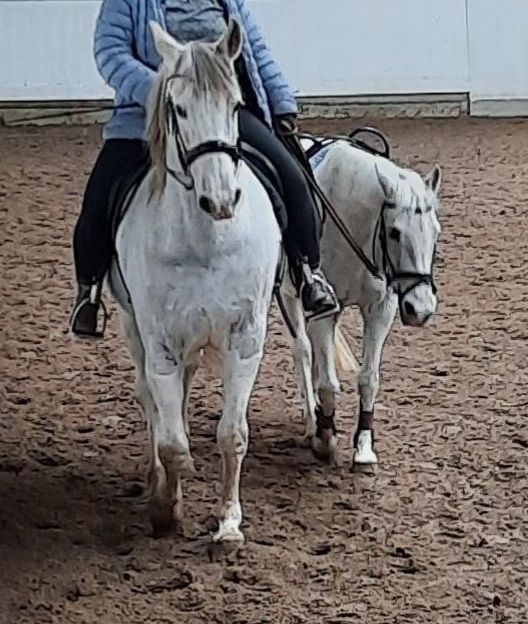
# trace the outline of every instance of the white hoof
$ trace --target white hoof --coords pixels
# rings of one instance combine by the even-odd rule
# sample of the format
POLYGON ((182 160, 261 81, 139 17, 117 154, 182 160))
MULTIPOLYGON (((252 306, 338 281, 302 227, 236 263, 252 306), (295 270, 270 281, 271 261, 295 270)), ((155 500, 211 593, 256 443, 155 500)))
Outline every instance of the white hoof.
POLYGON ((375 470, 378 464, 378 458, 372 447, 372 431, 368 430, 364 430, 359 432, 356 448, 354 449, 353 460, 353 469, 357 471, 370 471, 375 470))
POLYGON ((238 529, 227 531, 218 531, 213 537, 213 542, 218 544, 222 543, 239 544, 244 544, 244 536, 242 532, 238 529))
POLYGON ((218 543, 244 543, 244 536, 239 528, 240 520, 226 520, 221 522, 218 530, 213 537, 213 542, 218 543))

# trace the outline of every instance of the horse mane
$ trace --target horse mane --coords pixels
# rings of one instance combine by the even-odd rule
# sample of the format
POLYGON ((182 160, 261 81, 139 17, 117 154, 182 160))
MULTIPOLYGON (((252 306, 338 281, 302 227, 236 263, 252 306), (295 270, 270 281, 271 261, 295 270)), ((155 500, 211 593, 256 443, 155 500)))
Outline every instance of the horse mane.
MULTIPOLYGON (((242 98, 233 63, 225 54, 221 54, 216 47, 210 44, 201 42, 194 42, 188 45, 188 53, 191 59, 190 67, 182 73, 178 73, 184 59, 182 58, 171 73, 162 65, 150 94, 147 106, 147 137, 153 174, 151 181, 151 192, 159 195, 165 186, 166 182, 167 115, 167 98, 168 84, 171 79, 177 77, 185 78, 192 87, 192 93, 194 98, 210 97, 211 101, 215 101, 222 97, 228 97, 235 100, 242 98)), ((176 99, 175 94, 170 94, 176 99)))
POLYGON ((165 164, 166 144, 167 140, 166 133, 166 116, 165 96, 167 80, 160 71, 151 92, 147 109, 147 138, 150 156, 152 173, 151 186, 151 194, 159 194, 165 186, 166 180, 166 169, 165 164))

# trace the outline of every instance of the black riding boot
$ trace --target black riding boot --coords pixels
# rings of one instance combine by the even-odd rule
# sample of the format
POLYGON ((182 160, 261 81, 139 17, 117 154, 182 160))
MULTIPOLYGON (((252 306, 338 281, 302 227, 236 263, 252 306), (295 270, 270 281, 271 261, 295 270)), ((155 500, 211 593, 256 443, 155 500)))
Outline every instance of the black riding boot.
POLYGON ((80 337, 93 338, 101 338, 103 337, 106 314, 104 314, 102 330, 98 330, 98 320, 101 304, 101 285, 96 283, 91 285, 87 284, 79 283, 77 296, 70 321, 70 326, 72 333, 80 337))
POLYGON ((307 315, 308 320, 314 320, 337 314, 340 310, 340 305, 334 290, 327 280, 323 273, 319 269, 311 270, 308 264, 303 263, 302 267, 303 273, 303 285, 301 289, 301 300, 305 311, 307 315))

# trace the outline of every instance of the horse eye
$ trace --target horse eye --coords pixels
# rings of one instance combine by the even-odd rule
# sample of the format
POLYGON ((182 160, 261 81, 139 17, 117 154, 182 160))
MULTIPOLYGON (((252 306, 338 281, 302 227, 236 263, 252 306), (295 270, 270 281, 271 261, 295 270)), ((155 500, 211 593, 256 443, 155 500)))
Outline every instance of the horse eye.
POLYGON ((187 113, 180 105, 176 105, 175 109, 178 116, 184 119, 188 118, 187 117, 187 113))
POLYGON ((397 242, 399 242, 401 237, 400 231, 398 229, 394 228, 392 228, 389 233, 389 237, 393 240, 397 242))

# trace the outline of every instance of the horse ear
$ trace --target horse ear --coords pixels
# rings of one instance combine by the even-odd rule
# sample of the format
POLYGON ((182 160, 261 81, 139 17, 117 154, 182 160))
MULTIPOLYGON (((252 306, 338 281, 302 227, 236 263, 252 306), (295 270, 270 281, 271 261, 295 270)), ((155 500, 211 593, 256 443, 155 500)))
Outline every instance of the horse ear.
POLYGON ((427 188, 431 189, 437 196, 441 185, 442 177, 442 173, 439 165, 435 164, 432 170, 424 177, 424 181, 427 188))
POLYGON ((386 200, 392 200, 394 196, 394 186, 392 182, 381 170, 377 163, 375 163, 375 168, 378 181, 383 191, 386 200))
POLYGON ((185 51, 185 47, 179 43, 156 22, 151 20, 149 23, 156 49, 162 60, 165 66, 169 68, 173 71, 178 62, 182 57, 185 51))
POLYGON ((221 53, 226 55, 229 59, 234 61, 241 53, 243 42, 243 32, 240 23, 230 16, 226 32, 219 42, 218 41, 217 50, 221 53))

